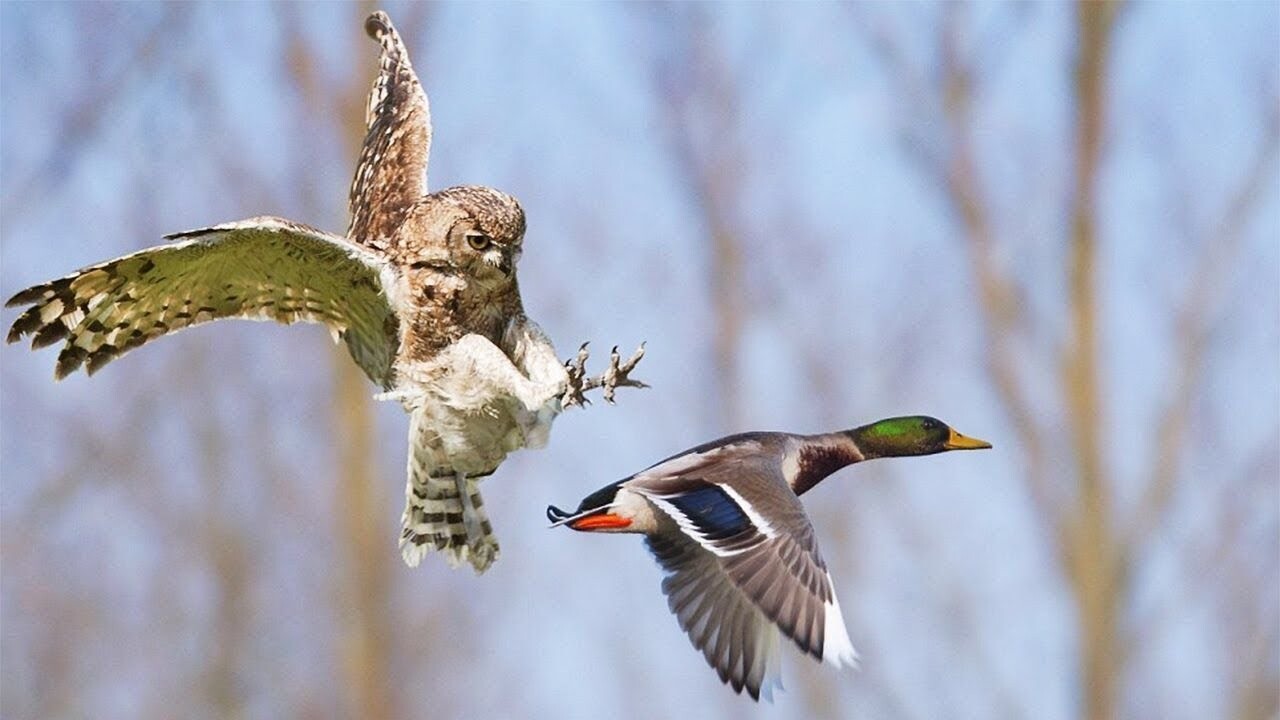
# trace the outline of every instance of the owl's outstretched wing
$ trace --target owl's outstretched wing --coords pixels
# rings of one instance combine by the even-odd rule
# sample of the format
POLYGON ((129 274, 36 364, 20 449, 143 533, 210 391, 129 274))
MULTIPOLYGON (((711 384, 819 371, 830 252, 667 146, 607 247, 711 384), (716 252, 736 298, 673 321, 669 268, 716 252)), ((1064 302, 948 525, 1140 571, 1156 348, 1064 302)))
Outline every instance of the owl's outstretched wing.
POLYGON ((379 11, 369 16, 365 24, 366 33, 381 44, 379 71, 371 90, 366 113, 367 131, 351 188, 349 199, 351 222, 347 235, 359 244, 385 249, 415 203, 426 194, 428 161, 432 134, 428 99, 410 63, 408 52, 386 13, 379 11))
POLYGON ((222 318, 241 318, 289 323, 303 321, 324 323, 336 337, 344 339, 355 361, 374 382, 388 388, 398 337, 398 322, 384 290, 394 281, 394 272, 385 258, 337 236, 275 217, 255 218, 166 236, 175 241, 80 270, 68 276, 23 290, 8 300, 7 306, 31 305, 10 327, 8 343, 32 334, 33 349, 64 341, 54 373, 60 379, 83 365, 90 374, 116 357, 155 338, 197 324, 222 318))

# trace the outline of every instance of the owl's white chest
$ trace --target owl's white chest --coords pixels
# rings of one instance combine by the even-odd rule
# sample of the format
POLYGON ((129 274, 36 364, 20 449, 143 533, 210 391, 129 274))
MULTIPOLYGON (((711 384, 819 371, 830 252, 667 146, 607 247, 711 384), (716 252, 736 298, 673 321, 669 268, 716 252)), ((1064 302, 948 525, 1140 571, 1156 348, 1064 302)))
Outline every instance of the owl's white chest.
POLYGON ((495 469, 510 452, 523 447, 537 448, 545 445, 554 419, 561 409, 560 398, 564 390, 563 381, 532 380, 518 369, 501 349, 480 335, 467 335, 429 360, 410 364, 399 372, 397 395, 411 414, 419 415, 419 427, 435 436, 434 442, 454 469, 469 474, 485 474, 495 469))

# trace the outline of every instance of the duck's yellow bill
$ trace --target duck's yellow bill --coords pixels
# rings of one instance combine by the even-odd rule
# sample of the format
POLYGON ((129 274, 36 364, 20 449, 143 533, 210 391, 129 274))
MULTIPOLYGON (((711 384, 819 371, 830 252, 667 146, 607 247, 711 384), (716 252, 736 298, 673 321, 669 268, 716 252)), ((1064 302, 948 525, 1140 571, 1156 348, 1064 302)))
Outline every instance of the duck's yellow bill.
POLYGON ((993 448, 989 442, 965 436, 951 428, 949 437, 943 446, 949 450, 986 449, 993 448))

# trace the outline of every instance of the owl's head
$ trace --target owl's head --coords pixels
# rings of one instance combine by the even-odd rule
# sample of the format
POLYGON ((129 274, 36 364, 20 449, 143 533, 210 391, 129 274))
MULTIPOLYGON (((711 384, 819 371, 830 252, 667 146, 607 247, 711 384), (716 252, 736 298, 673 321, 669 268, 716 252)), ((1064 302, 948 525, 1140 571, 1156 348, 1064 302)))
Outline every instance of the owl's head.
POLYGON ((450 270, 464 274, 486 288, 494 291, 514 282, 516 264, 520 257, 526 224, 524 212, 515 198, 492 188, 480 186, 456 186, 430 194, 423 203, 430 209, 431 220, 426 230, 434 236, 426 246, 419 264, 425 267, 438 267, 445 263, 450 270))

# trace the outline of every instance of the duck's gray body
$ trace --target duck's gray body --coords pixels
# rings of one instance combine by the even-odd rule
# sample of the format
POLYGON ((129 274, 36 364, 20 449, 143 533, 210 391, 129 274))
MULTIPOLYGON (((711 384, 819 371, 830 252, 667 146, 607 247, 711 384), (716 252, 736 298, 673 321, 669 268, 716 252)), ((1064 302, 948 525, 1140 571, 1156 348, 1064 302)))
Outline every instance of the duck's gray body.
POLYGON ((835 592, 812 527, 797 496, 839 468, 865 458, 845 432, 811 436, 762 432, 731 436, 690 449, 588 496, 573 515, 549 507, 550 519, 583 529, 646 534, 647 545, 667 574, 661 586, 671 609, 697 649, 736 692, 745 689, 753 698, 770 697, 773 686, 778 685, 778 631, 782 632, 807 654, 837 667, 855 664, 857 656, 849 640, 835 592))
POLYGON ((797 497, 840 468, 868 459, 927 455, 946 451, 991 448, 990 443, 964 436, 936 418, 921 415, 889 418, 849 430, 819 435, 760 432, 730 436, 694 447, 589 495, 573 515, 549 506, 548 515, 555 525, 566 524, 576 530, 644 533, 649 547, 668 574, 662 585, 671 609, 694 644, 734 691, 769 697, 777 679, 778 631, 784 634, 806 653, 838 667, 857 662, 831 582, 811 525, 797 497))

